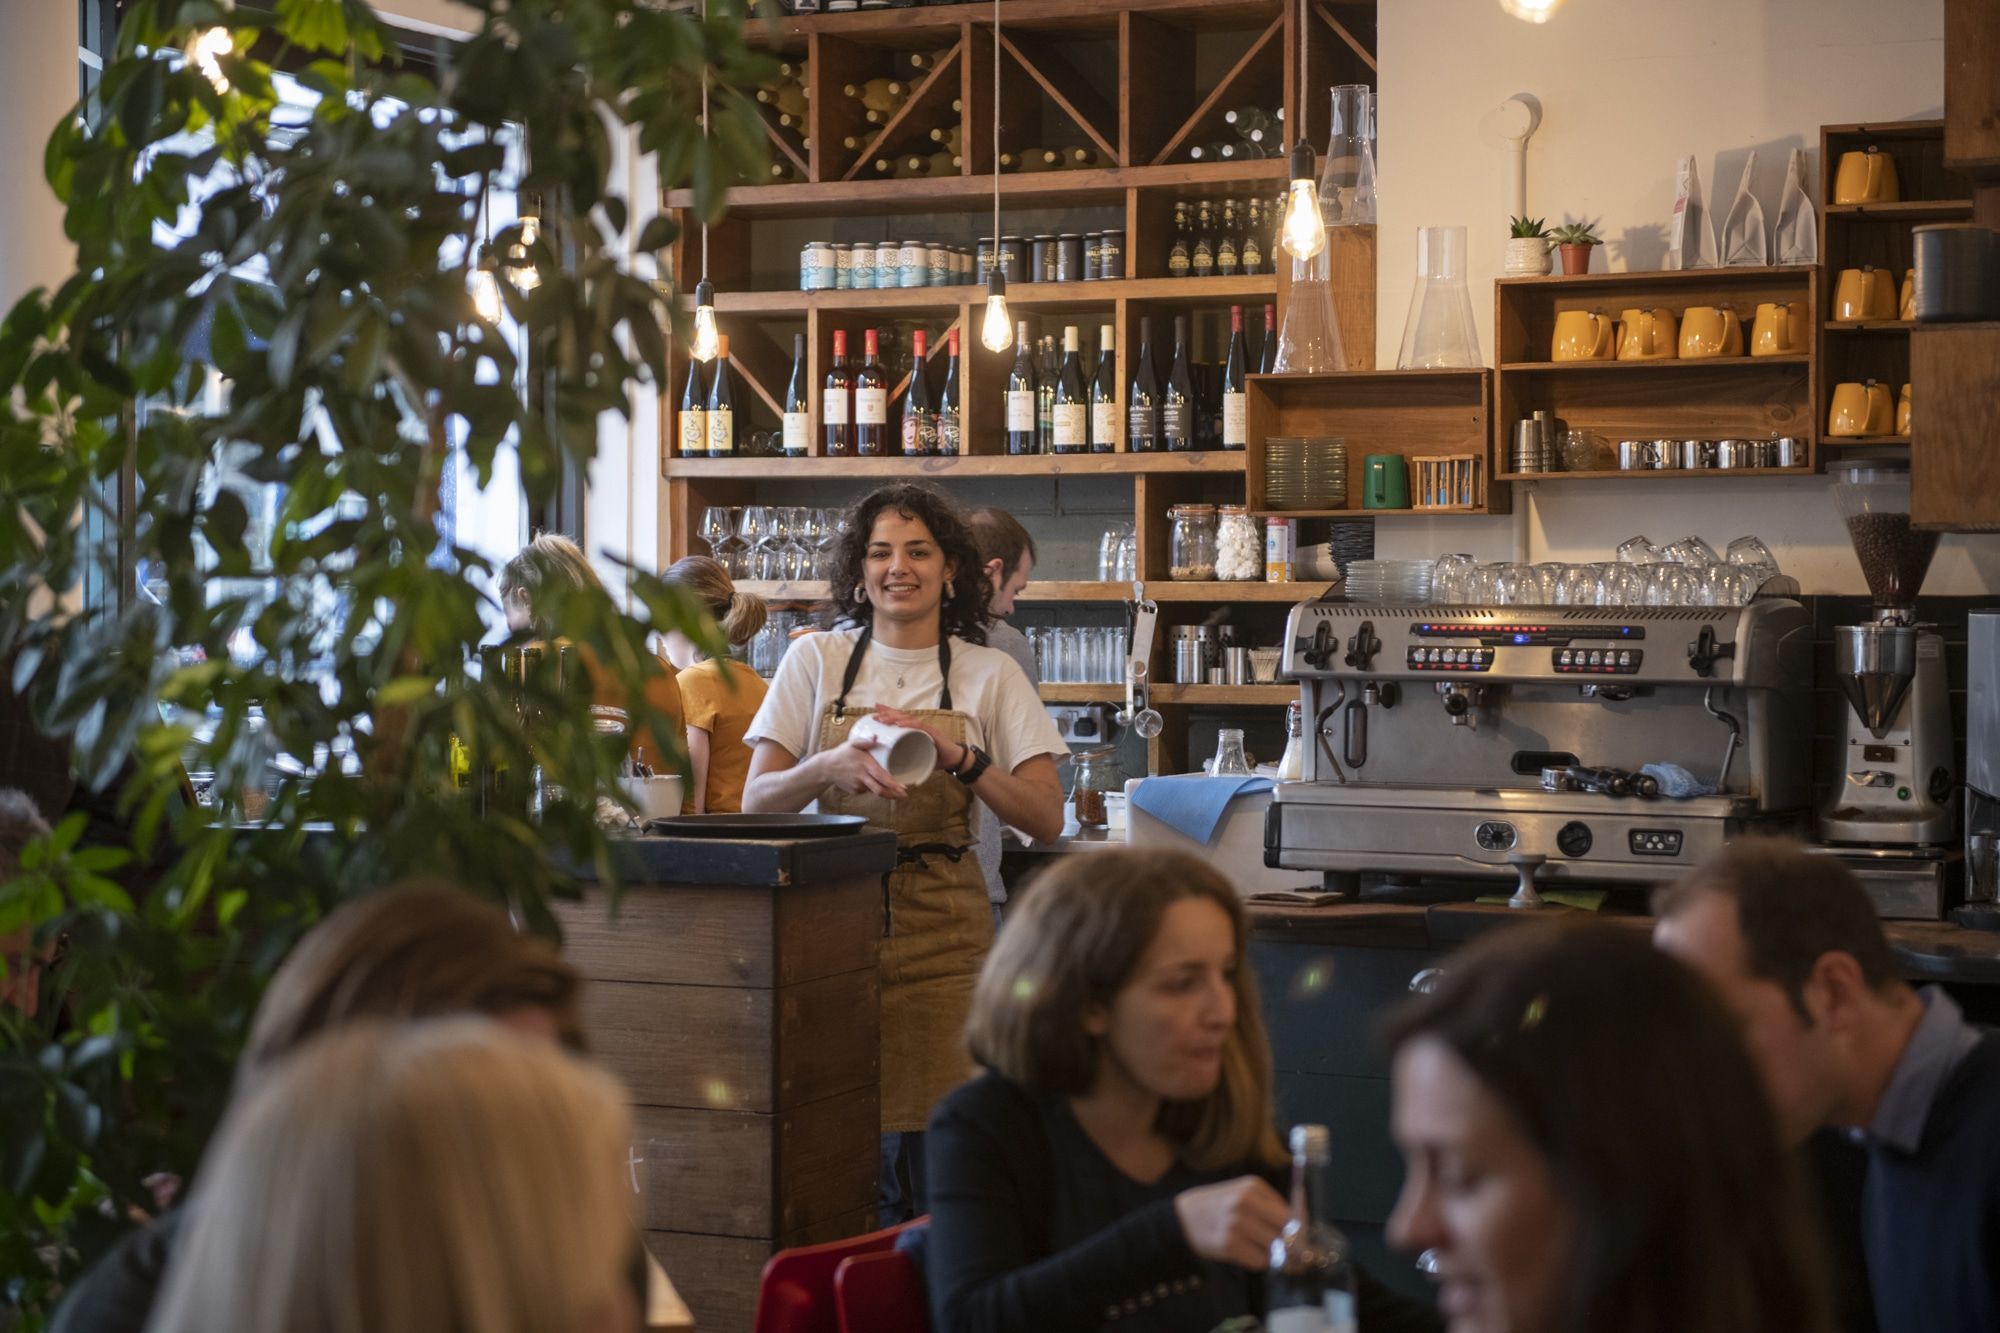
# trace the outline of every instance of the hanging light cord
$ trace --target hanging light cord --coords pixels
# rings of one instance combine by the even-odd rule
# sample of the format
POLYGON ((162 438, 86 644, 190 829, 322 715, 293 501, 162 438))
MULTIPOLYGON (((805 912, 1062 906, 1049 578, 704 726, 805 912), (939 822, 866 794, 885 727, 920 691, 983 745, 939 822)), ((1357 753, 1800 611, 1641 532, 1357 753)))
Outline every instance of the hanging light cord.
POLYGON ((992 169, 994 180, 993 215, 992 264, 996 271, 1000 266, 1001 242, 999 222, 1000 206, 1000 111, 1001 105, 1000 82, 1001 59, 1000 44, 1000 29, 1001 23, 1000 0, 994 0, 993 63, 992 169))
POLYGON ((1297 136, 1300 141, 1308 140, 1307 127, 1309 116, 1307 102, 1309 93, 1308 84, 1308 61, 1310 22, 1309 0, 1300 0, 1300 49, 1301 53, 1299 93, 1301 110, 1297 136))
MULTIPOLYGON (((709 96, 709 68, 706 50, 706 24, 708 17, 708 0, 702 0, 702 81, 701 86, 702 128, 705 147, 713 142, 709 122, 710 111, 709 96)), ((701 232, 701 281, 706 282, 708 278, 708 224, 704 215, 701 232)))

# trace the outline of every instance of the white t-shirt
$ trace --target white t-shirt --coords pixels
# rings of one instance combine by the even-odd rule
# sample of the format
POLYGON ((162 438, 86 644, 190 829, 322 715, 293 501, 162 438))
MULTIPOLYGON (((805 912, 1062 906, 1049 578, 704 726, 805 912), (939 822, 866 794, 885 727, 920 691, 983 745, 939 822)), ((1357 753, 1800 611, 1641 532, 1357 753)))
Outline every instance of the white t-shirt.
MULTIPOLYGON (((951 641, 952 707, 967 718, 970 741, 990 754, 996 768, 1008 773, 1037 754, 1066 758, 1069 750, 1020 666, 1003 652, 955 638, 951 641)), ((761 706, 746 733, 746 744, 772 740, 801 760, 818 750, 821 719, 836 697, 860 630, 845 628, 802 636, 792 642, 761 706)), ((849 709, 885 706, 906 710, 933 709, 939 705, 941 682, 937 648, 894 649, 872 640, 846 702, 849 709)))

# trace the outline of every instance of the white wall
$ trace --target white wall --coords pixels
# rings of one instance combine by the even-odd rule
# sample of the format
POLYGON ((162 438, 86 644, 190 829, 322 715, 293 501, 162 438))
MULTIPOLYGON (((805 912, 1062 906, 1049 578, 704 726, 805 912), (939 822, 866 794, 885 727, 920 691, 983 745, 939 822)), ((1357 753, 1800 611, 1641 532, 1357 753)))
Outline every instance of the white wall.
MULTIPOLYGON (((1615 0, 1572 0, 1545 26, 1506 17, 1495 0, 1396 0, 1380 5, 1380 212, 1378 365, 1394 365, 1414 269, 1416 228, 1431 223, 1469 226, 1472 302, 1486 359, 1493 359, 1491 282, 1500 272, 1511 189, 1507 156, 1478 135, 1480 116, 1515 93, 1533 94, 1544 112, 1528 152, 1528 208, 1551 222, 1590 219, 1608 243, 1593 255, 1594 271, 1660 267, 1678 157, 1693 153, 1718 222, 1751 149, 1758 150, 1757 192, 1772 220, 1789 149, 1807 149, 1810 181, 1818 178, 1818 127, 1824 123, 1937 116, 1943 100, 1942 0, 1679 0, 1668 4, 1615 0)), ((1559 482, 1517 486, 1514 517, 1382 524, 1377 549, 1387 556, 1421 556, 1449 550, 1553 560, 1599 558, 1635 531, 1663 542, 1694 531, 1715 541, 1754 531, 1766 539, 1809 592, 1866 592, 1824 481, 1776 479, 1761 481, 1559 482)), ((2000 537, 1948 537, 1924 589, 1932 593, 1978 594, 2000 587, 2000 537)))
POLYGON ((76 102, 79 90, 79 36, 77 7, 72 3, 11 3, 0 5, 0 128, 0 179, 8 182, 0 197, 0 308, 7 308, 30 289, 58 284, 72 271, 74 252, 62 232, 62 208, 45 182, 42 159, 49 134, 76 102))

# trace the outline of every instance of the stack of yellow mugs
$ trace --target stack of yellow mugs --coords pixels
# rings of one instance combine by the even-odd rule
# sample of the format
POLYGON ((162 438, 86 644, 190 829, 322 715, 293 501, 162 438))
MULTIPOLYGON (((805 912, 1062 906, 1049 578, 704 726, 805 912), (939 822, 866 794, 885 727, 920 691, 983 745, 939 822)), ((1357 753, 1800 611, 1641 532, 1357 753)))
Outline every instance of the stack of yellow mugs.
MULTIPOLYGON (((1745 355, 1745 332, 1740 314, 1730 307, 1694 305, 1678 316, 1664 308, 1622 310, 1616 320, 1599 310, 1565 310, 1556 315, 1550 358, 1554 362, 1693 360, 1745 355)), ((1811 326, 1804 301, 1758 303, 1749 329, 1748 354, 1755 357, 1805 354, 1811 326)))
POLYGON ((1911 384, 1901 384, 1900 393, 1892 401, 1890 384, 1871 379, 1860 382, 1841 382, 1834 388, 1827 426, 1827 435, 1845 437, 1889 435, 1909 436, 1911 428, 1911 384))

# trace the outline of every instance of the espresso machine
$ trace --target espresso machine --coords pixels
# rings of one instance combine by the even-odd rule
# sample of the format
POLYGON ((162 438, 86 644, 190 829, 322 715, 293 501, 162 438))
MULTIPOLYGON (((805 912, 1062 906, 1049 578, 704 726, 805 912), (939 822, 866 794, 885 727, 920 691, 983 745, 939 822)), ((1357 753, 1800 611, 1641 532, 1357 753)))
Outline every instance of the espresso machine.
POLYGON ((1300 684, 1307 747, 1301 780, 1278 785, 1266 830, 1266 864, 1325 873, 1332 888, 1352 888, 1360 875, 1514 880, 1516 906, 1536 905, 1538 884, 1644 885, 1676 877, 1743 832, 1799 830, 1809 817, 1811 616, 1794 597, 1763 595, 1740 607, 1686 608, 1431 606, 1321 600, 1295 606, 1288 619, 1283 669, 1300 684), (1681 779, 1682 791, 1670 794, 1640 771, 1649 765, 1681 779))
POLYGON ((1955 888, 1958 780, 1942 637, 1915 620, 1916 595, 1937 549, 1938 533, 1915 531, 1910 522, 1910 484, 1907 464, 1860 460, 1831 469, 1834 492, 1875 606, 1868 622, 1834 628, 1834 679, 1848 702, 1829 769, 1832 788, 1818 815, 1818 837, 1857 872, 1884 916, 1939 918, 1949 906, 1955 888))
POLYGON ((1965 880, 1965 906, 1956 914, 1960 923, 2000 929, 2000 612, 1986 611, 1968 615, 1967 687, 1968 707, 1964 850, 1965 880))

